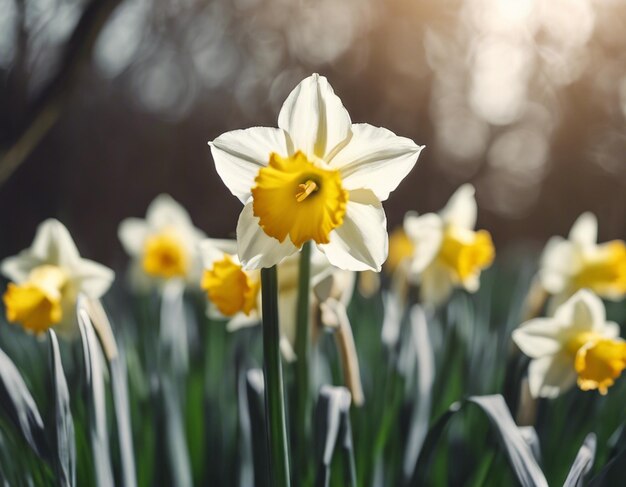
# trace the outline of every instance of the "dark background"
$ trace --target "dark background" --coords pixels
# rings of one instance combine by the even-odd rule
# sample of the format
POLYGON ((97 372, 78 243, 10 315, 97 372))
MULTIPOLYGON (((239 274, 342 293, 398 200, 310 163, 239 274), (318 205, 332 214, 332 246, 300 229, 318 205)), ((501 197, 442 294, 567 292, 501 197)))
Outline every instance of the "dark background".
POLYGON ((117 225, 126 216, 143 216, 150 201, 159 193, 168 192, 188 209, 196 225, 215 238, 232 235, 241 205, 226 189, 214 170, 207 142, 227 130, 258 125, 276 126, 278 110, 290 90, 313 71, 326 75, 355 121, 383 126, 426 146, 415 169, 385 204, 391 227, 400 223, 405 210, 430 211, 439 209, 458 185, 469 180, 477 186, 480 226, 491 231, 499 249, 516 240, 541 244, 552 234, 565 234, 579 213, 590 209, 600 217, 600 239, 625 237, 626 223, 626 1, 555 0, 339 0, 170 0, 0 0, 0 258, 29 246, 38 222, 54 215, 68 226, 84 255, 118 268, 126 261, 117 239, 117 225))

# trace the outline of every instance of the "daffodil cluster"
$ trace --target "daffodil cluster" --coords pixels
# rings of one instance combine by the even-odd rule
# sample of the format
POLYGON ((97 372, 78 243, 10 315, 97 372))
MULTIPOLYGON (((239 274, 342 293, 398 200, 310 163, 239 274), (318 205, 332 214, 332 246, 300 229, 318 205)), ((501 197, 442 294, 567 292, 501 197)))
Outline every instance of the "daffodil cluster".
POLYGON ((626 366, 626 342, 619 337, 620 327, 615 323, 605 321, 605 309, 601 298, 616 300, 622 299, 626 293, 626 245, 621 239, 601 244, 597 243, 598 226, 596 217, 591 213, 584 213, 574 223, 567 239, 557 236, 549 240, 542 256, 538 282, 550 299, 546 308, 549 317, 531 319, 522 324, 513 334, 514 343, 532 359, 528 371, 530 391, 534 397, 554 397, 567 390, 575 383, 583 390, 597 390, 604 395, 626 366))

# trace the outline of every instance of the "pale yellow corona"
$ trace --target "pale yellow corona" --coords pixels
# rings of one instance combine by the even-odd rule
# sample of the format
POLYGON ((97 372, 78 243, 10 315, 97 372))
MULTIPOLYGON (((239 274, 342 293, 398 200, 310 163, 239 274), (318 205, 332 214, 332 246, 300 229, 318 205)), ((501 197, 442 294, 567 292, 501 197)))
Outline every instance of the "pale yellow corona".
POLYGON ((212 268, 204 271, 201 286, 207 293, 209 299, 225 317, 231 317, 240 312, 248 315, 257 308, 257 298, 260 288, 260 281, 253 278, 242 269, 241 265, 235 262, 228 254, 221 260, 214 262, 212 268))
POLYGON ((189 257, 185 248, 179 237, 172 231, 165 230, 160 233, 151 236, 147 238, 144 244, 143 260, 142 263, 144 271, 149 275, 166 279, 176 277, 182 277, 186 275, 189 265, 189 257))
POLYGON ((578 334, 569 340, 567 344, 567 350, 573 356, 575 369, 578 375, 577 384, 583 390, 598 390, 601 394, 605 395, 626 366, 626 342, 620 339, 610 339, 593 332, 584 332, 578 334))
POLYGON ((598 250, 594 253, 592 258, 586 258, 580 270, 574 277, 574 281, 576 289, 588 288, 600 295, 604 295, 610 293, 622 295, 626 292, 626 244, 622 241, 616 240, 598 246, 598 250))
POLYGON ((254 215, 259 218, 260 224, 266 234, 282 242, 289 237, 295 246, 299 247, 307 241, 312 240, 319 244, 329 243, 330 232, 342 224, 348 200, 348 191, 344 190, 339 171, 323 169, 309 161, 302 152, 297 152, 291 156, 284 158, 275 153, 270 154, 269 165, 260 169, 255 180, 256 185, 252 190, 254 215))
POLYGON ((474 232, 469 231, 461 235, 452 229, 444 232, 443 240, 438 257, 439 261, 454 272, 461 283, 470 277, 475 275, 492 264, 495 253, 494 247, 490 233, 485 230, 481 230, 474 232))
POLYGON ((390 272, 394 272, 400 265, 404 261, 410 258, 413 254, 415 247, 413 243, 404 230, 400 227, 390 233, 389 240, 389 255, 387 260, 385 263, 385 268, 390 272))
POLYGON ((3 297, 8 321, 19 323, 26 329, 37 334, 42 333, 52 326, 60 322, 63 317, 62 300, 63 290, 67 282, 67 275, 61 268, 51 265, 42 265, 33 269, 24 283, 19 284, 9 283, 3 297))

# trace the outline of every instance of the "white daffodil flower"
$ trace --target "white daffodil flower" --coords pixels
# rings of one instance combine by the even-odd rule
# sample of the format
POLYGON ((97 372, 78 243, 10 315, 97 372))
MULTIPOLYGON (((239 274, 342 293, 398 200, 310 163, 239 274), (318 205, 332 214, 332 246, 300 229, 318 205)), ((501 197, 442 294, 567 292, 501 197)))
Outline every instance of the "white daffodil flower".
POLYGON ((532 319, 524 323, 513 332, 512 338, 521 351, 531 358, 528 371, 530 391, 533 397, 555 397, 569 389, 575 382, 583 390, 598 390, 602 394, 606 394, 608 389, 626 366, 626 342, 618 337, 620 329, 616 323, 606 321, 604 305, 600 299, 588 290, 580 290, 557 309, 553 317, 532 319))
POLYGON ((388 247, 385 215, 382 204, 414 166, 422 148, 409 139, 397 136, 389 130, 365 124, 352 124, 349 114, 324 77, 314 74, 301 82, 286 99, 278 118, 278 128, 256 127, 228 132, 209 143, 217 171, 230 191, 245 205, 237 225, 238 254, 244 269, 269 268, 298 251, 305 242, 312 240, 334 266, 349 270, 379 270, 387 255, 388 247))
MULTIPOLYGON (((245 270, 236 254, 237 242, 233 240, 205 239, 199 244, 204 270, 200 286, 207 294, 209 302, 209 315, 218 318, 228 318, 227 330, 234 331, 245 327, 258 325, 261 321, 261 291, 259 270, 245 270)), ((296 359, 294 349, 296 332, 295 319, 296 315, 298 291, 299 259, 295 254, 281 262, 278 267, 278 298, 279 324, 281 335, 280 347, 284 357, 290 361, 296 359)), ((326 258, 318 252, 313 251, 311 257, 311 283, 315 289, 332 270, 326 258)))
POLYGON ((197 245, 205 236, 202 231, 194 227, 189 215, 183 207, 167 194, 161 194, 155 198, 148 208, 145 220, 138 218, 128 218, 122 221, 118 230, 118 236, 124 248, 133 260, 130 271, 131 285, 137 290, 146 291, 155 285, 170 279, 183 279, 190 287, 198 284, 202 267, 197 245))
POLYGON ((580 289, 587 288, 606 299, 617 300, 623 298, 626 293, 626 244, 620 240, 616 240, 597 245, 597 218, 591 213, 584 213, 576 221, 572 227, 567 240, 557 236, 550 239, 543 253, 539 275, 542 285, 547 292, 555 296, 557 304, 563 301, 580 289))
MULTIPOLYGON (((476 292, 480 285, 480 273, 493 262, 495 253, 491 235, 485 230, 474 231, 477 215, 477 205, 474 197, 475 191, 473 185, 465 184, 454 193, 440 214, 430 213, 419 216, 415 214, 407 214, 404 221, 404 231, 412 246, 412 251, 407 261, 408 278, 412 283, 420 285, 421 301, 438 305, 448 298, 454 287, 461 287, 470 292, 476 292)), ((392 242, 399 252, 407 253, 407 241, 392 242)), ((394 256, 391 260, 401 262, 402 256, 394 256)))
POLYGON ((78 295, 82 293, 91 298, 99 298, 108 290, 114 278, 114 274, 112 270, 93 261, 81 258, 74 242, 65 226, 57 220, 49 219, 39 225, 32 246, 16 255, 3 260, 0 266, 3 275, 11 280, 3 297, 8 321, 21 324, 26 331, 36 334, 42 334, 53 326, 61 334, 67 337, 73 336, 77 329, 77 324, 75 308, 78 295))

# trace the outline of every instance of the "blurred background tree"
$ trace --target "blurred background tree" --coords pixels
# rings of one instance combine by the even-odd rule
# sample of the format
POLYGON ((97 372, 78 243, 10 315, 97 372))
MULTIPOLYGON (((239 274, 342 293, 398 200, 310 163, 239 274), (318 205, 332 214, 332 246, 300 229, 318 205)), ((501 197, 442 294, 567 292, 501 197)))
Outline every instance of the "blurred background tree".
POLYGON ((544 240, 554 233, 565 233, 577 215, 587 209, 599 214, 602 240, 625 235, 626 225, 626 2, 622 0, 341 0, 0 0, 0 255, 8 255, 30 244, 37 222, 54 215, 64 221, 88 256, 118 267, 124 259, 120 246, 112 244, 119 221, 128 215, 143 215, 148 203, 160 192, 170 193, 189 209, 196 223, 214 237, 232 234, 240 205, 227 191, 215 173, 206 142, 227 130, 254 125, 275 125, 280 103, 299 80, 314 71, 327 75, 355 120, 382 125, 427 146, 416 168, 387 204, 391 227, 400 222, 405 210, 431 211, 442 206, 457 185, 468 180, 476 184, 481 226, 493 231, 497 246, 522 239, 544 240))

